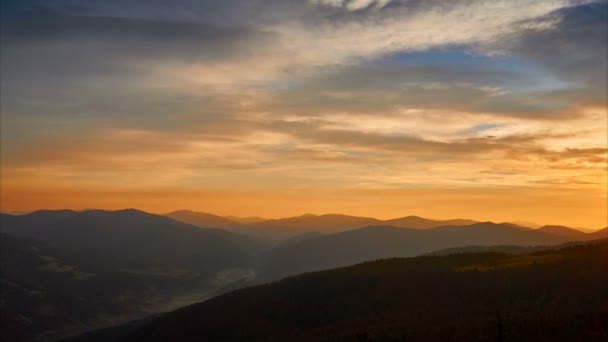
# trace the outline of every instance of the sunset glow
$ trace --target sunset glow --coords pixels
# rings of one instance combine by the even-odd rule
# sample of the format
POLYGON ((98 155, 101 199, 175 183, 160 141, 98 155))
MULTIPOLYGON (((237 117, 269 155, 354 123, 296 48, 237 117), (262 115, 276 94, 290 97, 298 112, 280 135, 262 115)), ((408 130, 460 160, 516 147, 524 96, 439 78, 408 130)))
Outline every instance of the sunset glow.
POLYGON ((131 207, 158 213, 188 209, 227 215, 282 217, 311 213, 338 213, 386 218, 414 215, 442 219, 459 217, 499 222, 516 220, 599 229, 608 225, 608 115, 606 2, 557 0, 523 1, 443 1, 431 2, 376 0, 354 1, 292 0, 179 1, 169 9, 133 1, 62 1, 50 2, 8 2, 2 12, 1 87, 1 211, 71 208, 117 209, 131 207))

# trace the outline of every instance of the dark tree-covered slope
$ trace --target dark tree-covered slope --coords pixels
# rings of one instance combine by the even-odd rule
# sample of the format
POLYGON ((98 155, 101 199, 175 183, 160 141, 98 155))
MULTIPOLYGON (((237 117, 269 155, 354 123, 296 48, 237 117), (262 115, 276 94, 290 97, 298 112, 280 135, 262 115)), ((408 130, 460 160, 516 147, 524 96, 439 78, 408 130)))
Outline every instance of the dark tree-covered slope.
POLYGON ((604 341, 608 338, 608 242, 604 240, 585 245, 522 255, 509 255, 497 253, 466 254, 381 260, 338 269, 301 275, 265 285, 236 291, 165 315, 138 331, 127 340, 132 342, 177 341, 604 341))
POLYGON ((70 211, 43 211, 21 216, 2 215, 0 239, 0 278, 2 329, 4 335, 11 334, 11 341, 50 340, 112 324, 119 324, 157 312, 175 308, 208 298, 231 282, 238 282, 250 277, 258 244, 229 232, 215 229, 203 229, 164 217, 135 210, 107 211, 92 210, 82 212, 70 211))

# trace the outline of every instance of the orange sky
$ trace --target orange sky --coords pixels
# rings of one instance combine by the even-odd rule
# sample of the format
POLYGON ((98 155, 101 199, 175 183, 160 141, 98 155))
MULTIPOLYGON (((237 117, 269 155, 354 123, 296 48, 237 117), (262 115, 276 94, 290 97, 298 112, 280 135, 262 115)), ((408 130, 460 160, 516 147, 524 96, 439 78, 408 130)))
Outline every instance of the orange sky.
POLYGON ((543 188, 511 188, 397 189, 386 190, 338 189, 311 189, 283 190, 273 189, 248 191, 173 189, 145 189, 88 188, 84 190, 64 188, 53 188, 45 189, 20 187, 16 189, 5 189, 2 194, 2 202, 14 205, 2 210, 32 210, 40 208, 58 209, 67 208, 77 209, 98 208, 113 210, 133 207, 136 202, 138 208, 151 212, 164 213, 180 209, 210 212, 223 215, 259 216, 269 218, 275 218, 299 215, 305 213, 341 213, 360 216, 368 216, 386 219, 415 214, 434 219, 469 218, 485 221, 527 221, 542 224, 558 224, 596 229, 603 228, 606 221, 606 193, 601 191, 570 190, 543 188))
POLYGON ((126 8, 101 3, 83 15, 58 1, 54 11, 29 17, 28 12, 9 12, 2 22, 2 47, 0 208, 4 211, 68 208, 137 208, 157 213, 183 209, 244 216, 282 217, 307 213, 339 213, 387 218, 411 215, 448 219, 456 217, 497 221, 524 221, 596 228, 608 226, 608 119, 606 21, 600 14, 606 4, 582 1, 452 1, 433 7, 412 2, 372 1, 300 1, 252 12, 251 0, 225 2, 213 17, 192 2, 187 10, 151 4, 126 8))

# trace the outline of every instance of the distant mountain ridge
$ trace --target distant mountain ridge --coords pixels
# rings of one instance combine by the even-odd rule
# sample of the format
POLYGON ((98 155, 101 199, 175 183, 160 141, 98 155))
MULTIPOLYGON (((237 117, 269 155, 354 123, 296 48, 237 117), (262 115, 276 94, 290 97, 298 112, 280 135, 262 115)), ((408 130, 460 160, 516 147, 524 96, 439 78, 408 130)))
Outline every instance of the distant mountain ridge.
MULTIPOLYGON (((305 214, 303 215, 279 219, 272 219, 255 222, 229 226, 228 224, 224 226, 235 232, 266 240, 277 242, 291 238, 299 235, 317 232, 324 234, 350 230, 372 225, 390 225, 403 228, 426 229, 444 225, 466 225, 476 223, 477 221, 464 219, 444 220, 433 220, 415 216, 410 216, 386 220, 382 220, 374 218, 337 214, 327 214, 321 215, 305 214)), ((180 219, 180 217, 173 215, 173 218, 180 219)), ((201 217, 208 214, 201 213, 201 217)), ((196 221, 191 220, 187 222, 192 223, 196 221)))
POLYGON ((247 250, 254 247, 247 238, 222 230, 213 228, 205 229, 163 216, 148 213, 134 209, 116 210, 118 211, 89 210, 80 212, 67 210, 55 211, 39 211, 21 216, 1 215, 2 232, 17 236, 35 238, 57 246, 86 254, 109 263, 122 263, 124 268, 130 265, 140 266, 148 264, 156 267, 166 262, 174 267, 178 264, 190 267, 194 265, 209 264, 209 258, 215 258, 214 262, 226 266, 233 263, 238 264, 248 259, 247 250))
MULTIPOLYGON (((366 217, 338 214, 325 214, 321 215, 307 214, 291 217, 275 219, 266 219, 259 217, 222 216, 209 213, 186 210, 179 210, 161 215, 186 223, 205 228, 220 228, 257 238, 266 240, 276 243, 297 236, 302 236, 317 232, 323 234, 334 233, 368 226, 381 225, 393 226, 402 228, 427 229, 443 226, 454 225, 459 226, 475 224, 480 221, 468 219, 435 220, 413 215, 398 218, 382 220, 371 217, 366 217)), ((553 234, 573 238, 584 236, 578 233, 593 233, 597 230, 553 225, 540 226, 536 223, 513 221, 502 223, 512 225, 521 229, 538 229, 553 234)), ((69 215, 83 211, 63 210, 40 210, 26 214, 18 214, 24 216, 32 214, 41 215, 69 215)), ((15 213, 10 216, 17 216, 15 213)))
POLYGON ((546 225, 537 229, 537 231, 541 231, 549 233, 574 239, 581 238, 585 237, 586 233, 575 229, 563 226, 551 225, 546 225))
MULTIPOLYGON (((374 218, 339 214, 325 214, 321 215, 307 214, 291 217, 275 219, 264 219, 255 217, 249 218, 241 218, 234 216, 221 216, 207 213, 182 210, 166 214, 165 215, 180 221, 203 227, 225 228, 234 232, 277 243, 298 236, 304 236, 315 233, 330 234, 370 226, 392 226, 401 228, 424 229, 430 229, 442 226, 460 226, 471 225, 480 222, 470 219, 459 219, 435 220, 413 215, 398 218, 383 220, 374 218)), ((591 233, 596 231, 587 229, 548 225, 542 226, 526 222, 504 222, 503 225, 508 225, 523 230, 537 230, 570 238, 586 238, 581 233, 591 233)))
POLYGON ((587 233, 586 237, 584 240, 588 241, 592 240, 596 240, 608 238, 608 227, 605 228, 591 233, 587 233))
POLYGON ((403 228, 426 229, 434 228, 439 226, 458 225, 458 226, 467 225, 478 223, 478 221, 466 219, 433 220, 424 218, 417 216, 407 216, 405 217, 381 221, 386 225, 389 225, 403 228))
POLYGON ((255 216, 249 217, 241 217, 229 215, 227 216, 223 216, 227 219, 237 222, 241 224, 249 224, 262 222, 267 220, 267 219, 260 217, 255 216))
MULTIPOLYGON (((262 278, 269 280, 300 273, 344 266, 370 260, 394 257, 409 257, 444 249, 465 246, 482 246, 503 245, 526 246, 553 245, 570 241, 573 239, 536 230, 515 228, 509 224, 496 224, 491 221, 462 226, 444 226, 427 229, 409 229, 390 226, 370 226, 358 229, 310 238, 305 240, 277 246, 267 258, 267 263, 262 270, 262 278)), ((596 235, 590 234, 585 238, 590 239, 602 238, 601 234, 596 235)))
POLYGON ((191 224, 202 227, 213 228, 224 228, 236 226, 242 224, 241 222, 224 217, 212 214, 200 212, 196 212, 187 210, 180 210, 165 214, 163 215, 179 221, 191 224))
POLYGON ((533 222, 523 221, 511 221, 508 223, 511 223, 520 226, 529 228, 534 229, 540 228, 542 225, 533 222))

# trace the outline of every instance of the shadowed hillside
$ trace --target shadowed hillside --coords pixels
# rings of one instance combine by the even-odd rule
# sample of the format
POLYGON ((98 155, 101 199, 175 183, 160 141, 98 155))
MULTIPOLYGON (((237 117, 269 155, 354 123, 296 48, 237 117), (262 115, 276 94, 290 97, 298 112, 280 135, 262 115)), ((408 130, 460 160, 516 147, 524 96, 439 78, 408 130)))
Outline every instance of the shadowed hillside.
POLYGON ((306 274, 269 284, 236 291, 165 315, 134 334, 127 341, 419 341, 444 341, 448 340, 471 341, 567 341, 580 340, 599 341, 608 339, 608 271, 608 240, 603 240, 594 244, 515 256, 496 253, 465 254, 442 257, 426 257, 381 260, 328 271, 306 274))
POLYGON ((17 236, 36 238, 49 244, 87 257, 98 266, 114 267, 118 266, 123 268, 134 267, 196 267, 198 272, 211 272, 222 267, 240 265, 249 259, 249 251, 255 248, 253 242, 246 238, 218 229, 203 229, 165 217, 132 209, 116 211, 90 210, 81 212, 63 211, 53 211, 37 212, 22 216, 2 215, 2 231, 17 236))
MULTIPOLYGON (((205 299, 228 284, 249 279, 256 273, 252 268, 259 248, 257 243, 229 232, 215 229, 203 229, 164 217, 135 210, 107 211, 92 210, 83 212, 69 211, 42 211, 22 216, 2 215, 0 278, 2 297, 0 307, 14 334, 28 340, 64 336, 110 324, 117 324, 155 312, 171 309, 205 299)), ((23 340, 15 337, 13 341, 23 340)))
POLYGON ((325 235, 276 247, 270 254, 261 275, 268 280, 275 279, 304 272, 338 267, 375 259, 393 257, 410 257, 442 249, 463 246, 515 245, 520 246, 552 245, 569 241, 569 239, 533 230, 522 230, 506 225, 487 222, 464 226, 447 226, 424 230, 414 229, 408 229, 386 226, 373 226, 329 235, 325 235))
POLYGON ((21 341, 43 341, 84 331, 110 324, 118 324, 150 313, 155 307, 163 304, 171 297, 185 290, 195 282, 197 286, 204 286, 200 279, 184 279, 159 274, 130 272, 125 270, 105 270, 85 265, 80 262, 81 257, 50 246, 43 242, 27 238, 17 238, 1 233, 0 238, 0 246, 2 250, 0 261, 0 279, 2 294, 0 325, 3 337, 12 342, 21 341))

